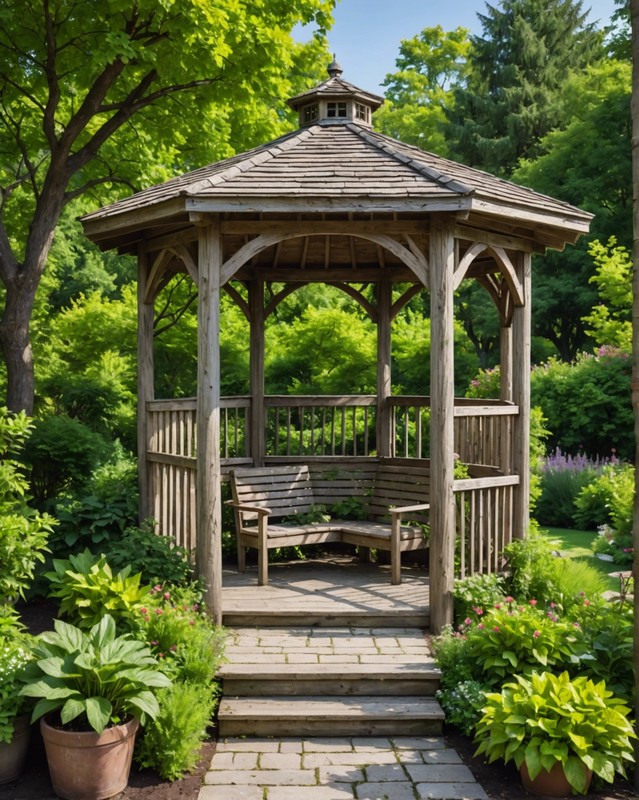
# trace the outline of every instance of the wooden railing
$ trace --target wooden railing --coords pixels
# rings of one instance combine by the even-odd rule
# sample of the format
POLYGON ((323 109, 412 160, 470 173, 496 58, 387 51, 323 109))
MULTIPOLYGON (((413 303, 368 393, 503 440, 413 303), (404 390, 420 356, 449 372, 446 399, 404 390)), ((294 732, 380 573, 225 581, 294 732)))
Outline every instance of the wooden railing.
POLYGON ((368 456, 376 451, 376 395, 304 397, 288 396, 269 396, 265 398, 266 416, 266 456, 368 456))
POLYGON ((515 533, 513 529, 513 506, 514 494, 519 484, 519 477, 514 475, 505 476, 493 469, 472 465, 470 470, 472 477, 454 481, 454 489, 456 505, 457 563, 456 577, 462 578, 470 575, 497 572, 501 569, 501 555, 504 547, 511 542, 515 533))
MULTIPOLYGON (((513 421, 519 412, 518 407, 505 402, 456 398, 454 412, 454 448, 461 462, 495 466, 506 472, 511 472, 512 466, 513 421)), ((394 396, 388 399, 392 410, 392 457, 430 458, 429 438, 430 397, 394 396)))

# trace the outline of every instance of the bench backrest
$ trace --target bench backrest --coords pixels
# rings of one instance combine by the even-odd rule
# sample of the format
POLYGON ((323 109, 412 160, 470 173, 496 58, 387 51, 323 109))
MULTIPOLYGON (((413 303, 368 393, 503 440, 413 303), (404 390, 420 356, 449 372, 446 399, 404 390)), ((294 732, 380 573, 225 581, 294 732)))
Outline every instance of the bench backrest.
MULTIPOLYGON (((308 466, 295 464, 275 467, 236 469, 231 472, 231 484, 234 503, 271 509, 273 517, 277 518, 307 513, 311 511, 315 505, 308 466)), ((244 513, 244 520, 257 517, 257 514, 244 513)))
MULTIPOLYGON (((429 467, 418 466, 413 463, 400 464, 383 461, 378 466, 373 491, 368 508, 370 518, 377 521, 386 521, 389 516, 388 511, 389 507, 398 507, 430 503, 430 471, 429 467)), ((413 512, 412 517, 415 521, 428 520, 428 513, 413 512)))

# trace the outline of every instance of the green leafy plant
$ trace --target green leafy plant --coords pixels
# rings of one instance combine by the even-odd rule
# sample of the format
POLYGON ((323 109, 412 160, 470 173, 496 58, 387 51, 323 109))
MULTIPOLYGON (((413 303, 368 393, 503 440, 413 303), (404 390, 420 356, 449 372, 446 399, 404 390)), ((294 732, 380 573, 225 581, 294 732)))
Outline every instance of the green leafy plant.
POLYGON ((93 555, 89 550, 85 550, 82 554, 72 555, 67 559, 54 559, 53 563, 54 571, 44 574, 50 582, 49 596, 60 599, 60 614, 68 616, 82 628, 88 628, 96 624, 105 613, 111 614, 121 623, 129 624, 135 612, 147 598, 150 586, 140 586, 141 573, 130 576, 131 569, 130 565, 124 568, 114 575, 105 557, 93 555))
POLYGON ((437 690, 436 696, 445 713, 446 723, 457 728, 467 736, 471 736, 477 723, 481 716, 485 698, 486 685, 474 680, 461 681, 454 687, 437 690))
POLYGON ((31 646, 33 638, 25 630, 13 608, 0 606, 0 742, 8 743, 12 741, 14 729, 14 720, 25 710, 25 699, 17 694, 21 686, 20 675, 28 662, 32 659, 31 646))
POLYGON ((538 601, 530 600, 528 605, 520 605, 508 596, 504 602, 480 616, 481 622, 475 623, 469 619, 464 622, 463 633, 467 641, 467 654, 474 667, 474 676, 493 687, 499 686, 505 679, 514 673, 529 674, 533 671, 545 668, 561 668, 579 663, 580 656, 584 651, 580 625, 568 621, 560 620, 552 609, 547 612, 536 607, 538 601))
POLYGON ((502 576, 496 573, 472 575, 455 581, 453 592, 455 621, 460 622, 468 617, 478 608, 482 609, 491 607, 504 597, 504 581, 502 576))
POLYGON ((100 733, 108 726, 120 723, 133 716, 139 719, 142 725, 159 714, 159 704, 152 690, 171 686, 171 680, 159 667, 159 663, 145 644, 135 639, 129 634, 117 635, 115 619, 106 614, 88 633, 59 620, 54 622, 55 630, 41 634, 33 648, 34 660, 25 668, 20 695, 38 699, 32 714, 32 722, 52 712, 59 712, 60 721, 65 727, 73 723, 81 730, 88 727, 100 733))
POLYGON ((525 678, 516 674, 516 682, 505 683, 500 693, 487 693, 482 717, 476 728, 477 754, 486 754, 490 763, 501 758, 506 763, 513 759, 518 769, 525 762, 532 780, 543 770, 550 770, 558 761, 563 765, 567 780, 576 792, 585 794, 587 783, 587 768, 608 782, 613 782, 615 772, 625 776, 625 763, 634 761, 631 738, 636 738, 627 716, 630 710, 622 701, 607 690, 604 682, 595 683, 583 676, 571 680, 567 672, 557 676, 548 671, 525 678))
POLYGON ((142 581, 149 584, 161 584, 167 582, 178 584, 193 580, 193 567, 186 549, 175 544, 174 539, 155 533, 155 520, 147 520, 140 526, 127 529, 122 536, 107 543, 103 551, 113 569, 122 569, 128 565, 134 573, 141 573, 142 581))
POLYGON ((553 554, 552 546, 546 538, 538 534, 531 534, 525 538, 516 540, 504 548, 504 555, 506 559, 507 579, 505 588, 508 594, 522 600, 534 598, 542 605, 555 600, 556 588, 555 580, 556 576, 556 559, 553 554))
POLYGON ((180 778, 194 767, 198 761, 199 753, 215 708, 217 697, 213 687, 187 683, 175 683, 174 685, 159 692, 158 697, 160 709, 158 716, 146 726, 144 737, 138 743, 135 756, 136 762, 140 767, 153 769, 164 779, 173 781, 180 778))
POLYGON ((0 408, 0 565, 0 604, 11 602, 24 595, 34 575, 35 568, 38 562, 44 562, 44 554, 47 550, 47 541, 55 523, 52 517, 38 512, 28 506, 29 483, 24 475, 23 465, 16 459, 24 448, 32 429, 32 424, 24 413, 12 414, 5 408, 0 408))
POLYGON ((330 521, 330 517, 325 506, 321 505, 312 506, 311 510, 305 513, 291 515, 284 518, 284 521, 289 522, 293 522, 299 524, 313 524, 329 522, 330 521))

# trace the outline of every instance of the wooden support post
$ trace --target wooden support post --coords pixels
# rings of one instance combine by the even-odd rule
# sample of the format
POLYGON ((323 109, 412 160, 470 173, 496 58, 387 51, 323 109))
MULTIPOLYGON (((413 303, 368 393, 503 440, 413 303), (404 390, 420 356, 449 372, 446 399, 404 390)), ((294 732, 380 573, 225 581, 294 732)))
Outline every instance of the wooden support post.
POLYGON ((154 367, 153 344, 154 304, 145 302, 148 274, 148 255, 139 250, 138 259, 138 280, 137 315, 138 321, 137 344, 137 431, 139 478, 139 509, 140 521, 153 515, 150 474, 147 453, 149 449, 151 434, 147 409, 147 402, 154 400, 154 367))
POLYGON ((392 411, 389 402, 391 394, 391 320, 392 286, 390 280, 380 280, 377 289, 377 420, 376 426, 377 452, 380 457, 389 457, 393 455, 391 415, 392 411))
POLYGON ((520 483, 514 494, 513 525, 513 538, 522 538, 526 535, 529 525, 530 467, 530 380, 531 358, 531 254, 522 252, 518 257, 518 270, 524 294, 524 306, 514 308, 513 321, 513 400, 519 407, 519 415, 515 421, 513 453, 513 471, 520 477, 520 483))
POLYGON ((262 466, 265 454, 265 425, 264 380, 265 338, 264 292, 264 282, 260 280, 250 281, 249 288, 250 326, 250 390, 251 398, 250 421, 250 453, 255 467, 262 466))
POLYGON ((513 385, 512 387, 513 373, 512 342, 512 325, 507 326, 501 325, 500 330, 500 400, 507 402, 511 402, 513 398, 513 385))
POLYGON ((455 248, 452 222, 444 215, 433 214, 431 218, 430 235, 431 349, 431 412, 430 435, 431 460, 430 567, 430 618, 431 630, 436 633, 453 620, 453 600, 455 537, 456 533, 454 492, 454 316, 453 309, 455 248))
POLYGON ((204 579, 206 590, 206 602, 213 619, 219 625, 222 620, 222 531, 220 465, 220 364, 219 343, 220 321, 220 270, 222 263, 222 250, 219 223, 216 219, 210 226, 200 228, 199 234, 198 348, 197 423, 197 526, 196 562, 198 575, 204 579))

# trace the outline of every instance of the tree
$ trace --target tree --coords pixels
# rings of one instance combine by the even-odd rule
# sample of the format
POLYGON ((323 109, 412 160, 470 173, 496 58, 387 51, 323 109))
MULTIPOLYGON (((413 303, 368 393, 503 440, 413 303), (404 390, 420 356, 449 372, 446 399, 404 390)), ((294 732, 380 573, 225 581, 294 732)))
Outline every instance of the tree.
POLYGON ((533 319, 534 332, 552 341, 563 360, 571 361, 587 343, 585 318, 597 301, 597 294, 591 280, 594 274, 593 260, 588 256, 589 242, 597 239, 606 243, 613 235, 621 246, 629 246, 631 237, 631 206, 632 188, 630 154, 630 64, 613 60, 590 68, 582 74, 568 79, 561 100, 567 119, 563 128, 551 132, 541 140, 540 147, 545 153, 534 160, 523 161, 512 176, 515 181, 560 198, 595 214, 589 237, 585 237, 574 247, 561 254, 551 252, 535 260, 533 319))
POLYGON ((29 323, 57 225, 64 208, 90 191, 97 200, 111 192, 164 180, 175 169, 199 165, 206 157, 231 155, 236 147, 248 144, 245 134, 263 137, 279 133, 286 117, 283 102, 301 71, 314 75, 326 46, 322 36, 329 22, 334 0, 253 0, 239 1, 176 0, 164 3, 148 0, 86 2, 82 0, 30 0, 0 0, 0 280, 4 287, 4 307, 0 324, 0 342, 7 370, 7 404, 13 410, 33 408, 34 372, 29 323), (299 22, 318 25, 318 34, 309 45, 294 45, 289 31, 299 22))
POLYGON ((472 50, 469 59, 472 66, 467 85, 456 89, 452 129, 458 157, 470 165, 484 168, 496 174, 509 176, 522 157, 533 158, 540 153, 539 144, 544 135, 561 124, 563 117, 562 103, 558 102, 560 90, 569 74, 603 57, 602 34, 586 23, 581 0, 501 0, 499 7, 487 5, 487 14, 478 14, 484 35, 471 37, 472 50))
POLYGON ((452 86, 462 83, 468 70, 468 54, 470 47, 467 29, 459 27, 452 32, 445 32, 441 26, 426 29, 412 39, 402 40, 400 44, 400 54, 396 61, 397 72, 387 75, 385 81, 385 103, 375 116, 375 125, 383 133, 413 145, 445 155, 449 154, 445 131, 447 112, 453 101, 452 86))

